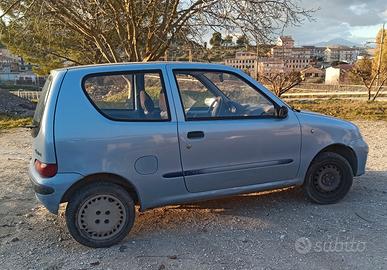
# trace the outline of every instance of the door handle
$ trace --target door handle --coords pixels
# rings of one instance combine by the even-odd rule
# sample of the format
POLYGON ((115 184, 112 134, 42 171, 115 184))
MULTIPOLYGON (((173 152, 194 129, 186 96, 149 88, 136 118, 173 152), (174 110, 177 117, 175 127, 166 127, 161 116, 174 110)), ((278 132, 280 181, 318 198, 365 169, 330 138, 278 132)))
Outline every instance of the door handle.
POLYGON ((191 131, 187 133, 187 138, 190 139, 197 139, 204 138, 204 132, 202 131, 191 131))

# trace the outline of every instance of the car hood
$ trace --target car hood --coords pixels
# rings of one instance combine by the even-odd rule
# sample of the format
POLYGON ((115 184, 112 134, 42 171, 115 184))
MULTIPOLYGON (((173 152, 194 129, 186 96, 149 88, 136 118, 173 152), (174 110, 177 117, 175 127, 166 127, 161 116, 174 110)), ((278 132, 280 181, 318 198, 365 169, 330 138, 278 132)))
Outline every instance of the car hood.
POLYGON ((315 112, 304 110, 300 110, 299 112, 300 114, 304 114, 318 117, 322 117, 330 119, 337 120, 350 123, 350 122, 344 120, 331 116, 315 112))
POLYGON ((300 121, 301 125, 305 126, 309 126, 326 130, 333 134, 340 134, 340 131, 346 132, 348 136, 350 134, 351 139, 356 139, 361 137, 360 131, 356 125, 348 121, 330 116, 319 113, 308 111, 300 111, 297 113, 300 121))

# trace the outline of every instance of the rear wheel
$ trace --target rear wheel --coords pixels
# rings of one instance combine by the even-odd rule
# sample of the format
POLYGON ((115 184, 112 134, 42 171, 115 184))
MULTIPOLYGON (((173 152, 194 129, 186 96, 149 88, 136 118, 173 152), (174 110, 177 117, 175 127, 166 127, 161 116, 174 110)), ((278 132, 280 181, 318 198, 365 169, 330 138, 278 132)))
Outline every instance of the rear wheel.
POLYGON ((69 201, 66 210, 66 222, 70 233, 75 240, 84 245, 91 247, 107 247, 116 244, 126 237, 134 223, 135 213, 134 202, 128 193, 121 187, 115 184, 109 183, 95 183, 84 187, 75 193, 69 201))
POLYGON ((304 190, 308 197, 313 201, 320 204, 327 204, 334 203, 342 199, 348 192, 352 186, 353 178, 353 172, 351 166, 345 158, 335 153, 329 152, 325 152, 316 157, 308 170, 304 184, 304 190))

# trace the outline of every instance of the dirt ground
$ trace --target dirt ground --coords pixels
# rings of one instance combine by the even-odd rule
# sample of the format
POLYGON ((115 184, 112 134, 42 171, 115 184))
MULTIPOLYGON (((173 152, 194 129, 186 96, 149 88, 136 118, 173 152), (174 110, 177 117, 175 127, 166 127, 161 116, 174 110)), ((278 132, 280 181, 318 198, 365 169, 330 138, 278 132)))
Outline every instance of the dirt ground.
POLYGON ((353 188, 344 200, 334 205, 320 206, 306 200, 300 189, 295 188, 272 192, 252 194, 194 204, 160 208, 139 214, 131 232, 122 243, 107 249, 91 249, 80 245, 71 238, 67 231, 62 210, 59 216, 53 215, 36 202, 26 171, 31 151, 31 140, 28 130, 16 129, 0 132, 0 269, 183 269, 387 269, 387 122, 357 122, 370 147, 370 151, 366 174, 355 179, 353 188))

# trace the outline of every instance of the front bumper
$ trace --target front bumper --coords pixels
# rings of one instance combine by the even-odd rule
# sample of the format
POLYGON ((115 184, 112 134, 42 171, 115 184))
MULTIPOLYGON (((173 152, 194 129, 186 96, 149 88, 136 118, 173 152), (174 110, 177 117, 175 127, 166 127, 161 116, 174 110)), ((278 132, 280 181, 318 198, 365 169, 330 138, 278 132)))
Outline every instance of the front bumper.
POLYGON ((34 167, 33 161, 31 161, 29 165, 28 173, 37 199, 53 214, 57 214, 61 200, 66 191, 71 187, 74 183, 83 178, 83 176, 79 174, 73 173, 57 173, 54 177, 50 178, 42 178, 36 171, 34 167))
POLYGON ((355 140, 350 143, 350 146, 354 151, 356 155, 357 159, 357 172, 355 176, 359 176, 364 174, 365 173, 367 157, 368 155, 369 148, 366 142, 361 138, 356 140, 355 140))

